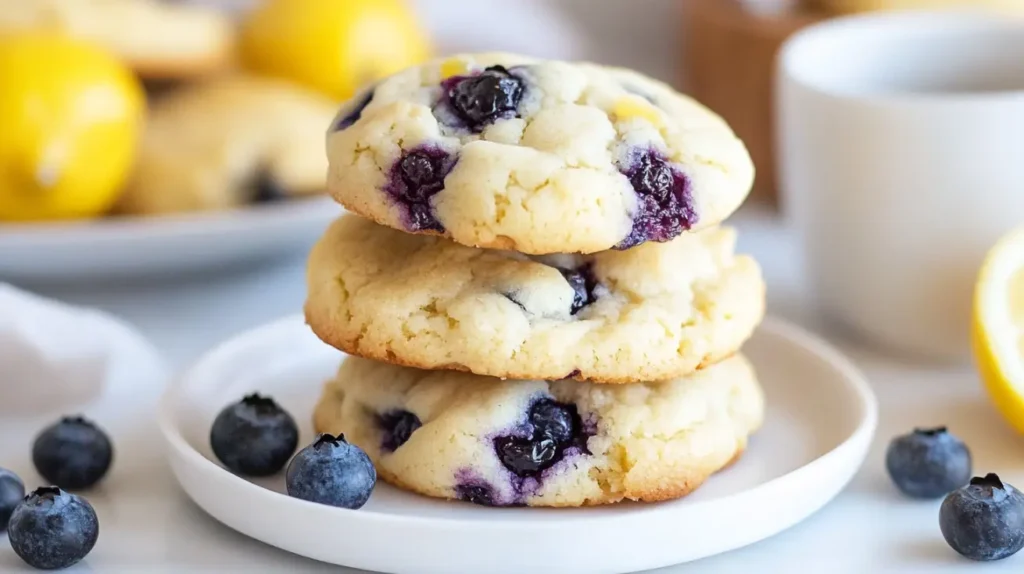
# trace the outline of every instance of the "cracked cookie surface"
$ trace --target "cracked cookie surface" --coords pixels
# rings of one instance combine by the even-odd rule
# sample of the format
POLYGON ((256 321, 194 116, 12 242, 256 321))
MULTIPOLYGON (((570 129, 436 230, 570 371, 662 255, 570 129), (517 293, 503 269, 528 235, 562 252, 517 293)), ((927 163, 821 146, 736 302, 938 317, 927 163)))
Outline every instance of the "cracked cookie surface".
POLYGON ((464 54, 434 61, 393 75, 357 95, 339 111, 328 135, 329 190, 346 208, 387 226, 409 232, 444 235, 463 245, 514 250, 529 254, 588 253, 669 240, 685 232, 716 226, 747 198, 755 173, 746 147, 719 116, 665 84, 630 70, 580 63, 537 60, 509 53, 464 54))
POLYGON ((608 504, 624 500, 658 501, 682 497, 700 486, 705 479, 741 455, 751 434, 760 427, 764 414, 764 398, 751 364, 740 354, 693 375, 660 383, 639 383, 614 387, 571 381, 501 380, 464 373, 420 370, 351 357, 344 361, 333 380, 325 384, 313 421, 318 432, 341 433, 368 453, 384 481, 432 497, 455 499, 491 506, 574 506, 608 504), (415 424, 394 423, 414 420, 415 424))
POLYGON ((732 228, 716 227, 684 234, 666 243, 650 242, 626 251, 611 250, 591 255, 527 256, 516 252, 470 248, 436 236, 409 234, 383 227, 359 216, 345 215, 335 221, 312 249, 307 266, 306 322, 323 341, 351 354, 418 368, 461 370, 489 376, 534 379, 571 379, 610 383, 629 383, 639 380, 663 380, 682 376, 736 353, 764 316, 765 288, 759 267, 752 258, 734 253, 736 234, 732 228))

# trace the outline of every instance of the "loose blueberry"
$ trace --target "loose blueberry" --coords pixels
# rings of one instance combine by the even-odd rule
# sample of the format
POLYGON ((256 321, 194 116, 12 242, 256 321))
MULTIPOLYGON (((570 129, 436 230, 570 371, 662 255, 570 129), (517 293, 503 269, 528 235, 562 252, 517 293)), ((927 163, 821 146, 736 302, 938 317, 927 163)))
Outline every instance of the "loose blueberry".
POLYGON ((557 402, 551 399, 546 398, 536 401, 531 407, 526 415, 531 428, 529 437, 517 436, 500 436, 493 439, 494 447, 504 466, 519 477, 531 477, 552 466, 564 457, 565 451, 571 447, 577 447, 582 452, 586 452, 586 435, 576 406, 557 402))
POLYGON ((664 242, 673 239, 696 224, 698 218, 693 201, 690 180, 658 153, 652 150, 644 150, 634 154, 630 165, 623 171, 637 195, 638 203, 630 233, 616 248, 626 249, 648 241, 664 242))
POLYGON ((970 559, 980 561, 994 561, 1011 556, 1024 547, 1024 495, 1009 484, 1004 484, 996 474, 989 473, 984 477, 973 477, 968 484, 948 494, 940 507, 939 517, 940 529, 947 543, 957 552, 970 559))
POLYGON ((422 422, 414 413, 403 410, 393 410, 378 416, 378 423, 383 430, 382 448, 387 451, 394 451, 406 443, 414 431, 422 426, 422 422))
POLYGON ((570 314, 574 315, 595 300, 593 292, 596 285, 596 281, 588 265, 580 269, 576 270, 559 269, 563 276, 574 291, 574 298, 570 310, 570 314))
POLYGON ((489 485, 483 484, 460 484, 455 487, 457 496, 461 500, 484 506, 496 506, 493 489, 489 485))
POLYGON ((444 179, 454 166, 455 160, 447 151, 431 147, 422 147, 404 153, 392 168, 388 183, 383 190, 406 209, 406 225, 412 231, 430 230, 443 231, 443 227, 433 214, 430 205, 430 199, 444 188, 444 179))
POLYGON ((334 127, 334 131, 338 131, 346 129, 355 123, 361 118, 361 114, 372 100, 374 93, 374 89, 369 89, 351 104, 351 109, 342 115, 334 127))
POLYGON ((6 469, 0 468, 0 532, 3 532, 7 527, 8 522, 14 510, 22 500, 25 495, 25 490, 24 485, 20 478, 12 472, 6 469))
POLYGON ((70 567, 85 558, 93 548, 98 538, 99 528, 97 516, 91 505, 84 499, 55 487, 42 487, 29 494, 15 509, 10 519, 8 530, 11 545, 17 555, 28 564, 37 569, 52 570, 70 567))
POLYGON ((265 170, 261 170, 256 175, 253 186, 253 190, 252 203, 270 203, 280 201, 288 198, 288 191, 274 178, 272 174, 265 170))
POLYGON ((514 117, 523 95, 523 82, 502 66, 490 66, 478 75, 454 77, 445 82, 448 98, 456 114, 474 131, 479 131, 486 125, 498 119, 514 117))
POLYGON ((972 459, 969 450, 961 440, 949 433, 945 426, 931 429, 916 429, 910 433, 896 437, 890 442, 886 454, 886 468, 892 480, 903 493, 911 497, 929 499, 941 497, 969 482, 972 471, 972 459))
POLYGON ((237 474, 248 476, 269 476, 281 471, 298 446, 298 430, 294 419, 271 398, 254 393, 226 407, 218 414, 211 428, 210 439, 213 452, 226 467, 237 474))
POLYGON ((312 444, 299 451, 289 465, 286 475, 286 487, 289 495, 296 498, 343 508, 360 509, 368 500, 375 486, 377 477, 373 464, 364 451, 346 441, 342 434, 336 437, 322 433, 312 444))
POLYGON ((113 447, 106 433, 92 422, 80 416, 64 418, 43 430, 35 439, 32 451, 32 459, 37 472, 48 482, 65 490, 73 491, 86 489, 98 483, 110 469, 113 457, 113 447))

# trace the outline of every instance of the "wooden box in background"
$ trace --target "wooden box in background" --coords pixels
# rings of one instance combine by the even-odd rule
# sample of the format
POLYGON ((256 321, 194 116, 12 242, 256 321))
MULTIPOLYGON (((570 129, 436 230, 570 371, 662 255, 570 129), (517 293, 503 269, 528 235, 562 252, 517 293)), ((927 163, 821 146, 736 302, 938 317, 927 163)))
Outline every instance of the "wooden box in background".
POLYGON ((773 94, 775 55, 786 38, 803 27, 822 19, 821 15, 799 12, 773 16, 753 14, 741 7, 737 0, 685 0, 682 37, 684 83, 689 93, 724 118, 744 141, 755 163, 757 174, 751 198, 775 205, 778 199, 774 149, 773 94))

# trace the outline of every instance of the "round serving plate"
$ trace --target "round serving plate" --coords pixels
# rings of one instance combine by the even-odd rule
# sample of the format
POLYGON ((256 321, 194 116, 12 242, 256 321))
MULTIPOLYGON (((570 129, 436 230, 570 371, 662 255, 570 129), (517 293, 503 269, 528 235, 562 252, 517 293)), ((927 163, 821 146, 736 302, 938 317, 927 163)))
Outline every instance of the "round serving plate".
POLYGON ((201 357, 163 396, 159 417, 172 470, 186 493, 211 516, 243 534, 288 551, 325 562, 379 572, 429 574, 519 573, 533 571, 588 574, 634 572, 691 561, 748 545, 778 533, 808 517, 836 496, 856 473, 865 456, 877 422, 877 403, 865 380, 848 360, 816 337, 778 320, 766 321, 743 350, 757 368, 769 404, 765 425, 751 440, 744 457, 684 499, 656 504, 625 503, 603 507, 572 509, 494 508, 429 499, 379 483, 368 504, 358 510, 339 509, 287 497, 282 476, 250 481, 230 473, 217 462, 209 446, 209 429, 220 408, 255 390, 272 396, 299 420, 304 445, 315 437, 309 420, 323 383, 332 376, 344 355, 320 342, 298 317, 290 317, 239 335, 201 357))

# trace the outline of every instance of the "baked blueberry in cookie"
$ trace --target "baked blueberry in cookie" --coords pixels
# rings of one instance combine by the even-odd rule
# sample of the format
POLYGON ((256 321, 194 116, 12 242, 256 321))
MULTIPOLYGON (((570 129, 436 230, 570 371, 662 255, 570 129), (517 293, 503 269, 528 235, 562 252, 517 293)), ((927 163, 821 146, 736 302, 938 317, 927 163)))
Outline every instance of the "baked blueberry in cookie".
POLYGON ((371 88, 357 98, 351 106, 351 109, 341 115, 334 125, 334 131, 341 130, 349 127, 359 120, 363 111, 372 100, 375 91, 371 88))
POLYGON ((430 199, 444 188, 444 178, 452 168, 455 162, 452 156, 440 148, 425 146, 405 153, 393 166, 388 184, 385 189, 392 198, 406 210, 406 227, 411 231, 431 230, 441 232, 443 228, 434 215, 430 205, 430 199))
POLYGON ((257 204, 264 203, 271 203, 287 199, 289 195, 287 189, 279 183, 269 171, 261 170, 256 175, 253 184, 253 195, 252 202, 257 204))
POLYGON ((413 413, 405 410, 393 410, 379 416, 379 424, 383 432, 382 448, 388 451, 394 451, 407 442, 413 432, 422 426, 420 419, 413 413))
POLYGON ((516 117, 518 107, 522 98, 524 90, 523 80, 517 77, 504 67, 499 65, 486 67, 480 74, 468 76, 458 76, 447 79, 443 83, 448 104, 471 131, 478 132, 484 127, 498 119, 516 117))
POLYGON ((593 292, 597 282, 592 273, 589 264, 577 270, 558 269, 575 292, 571 307, 570 313, 573 315, 577 314, 580 310, 594 301, 594 294, 593 292))
POLYGON ((678 168, 672 165, 662 156, 653 150, 639 150, 633 154, 631 165, 625 168, 624 172, 637 195, 638 204, 630 234, 616 247, 623 250, 648 241, 664 242, 673 239, 697 223, 698 217, 693 201, 690 181, 678 168))
POLYGON ((458 499, 461 500, 484 506, 496 506, 494 491, 492 487, 484 482, 480 481, 475 481, 466 483, 460 483, 455 486, 455 489, 458 499))
POLYGON ((586 454, 586 437, 575 405, 559 403, 549 398, 539 400, 531 406, 527 416, 526 430, 529 436, 523 436, 521 431, 515 434, 496 437, 494 441, 495 450, 505 467, 519 477, 531 477, 552 466, 564 457, 568 449, 575 447, 586 454))

